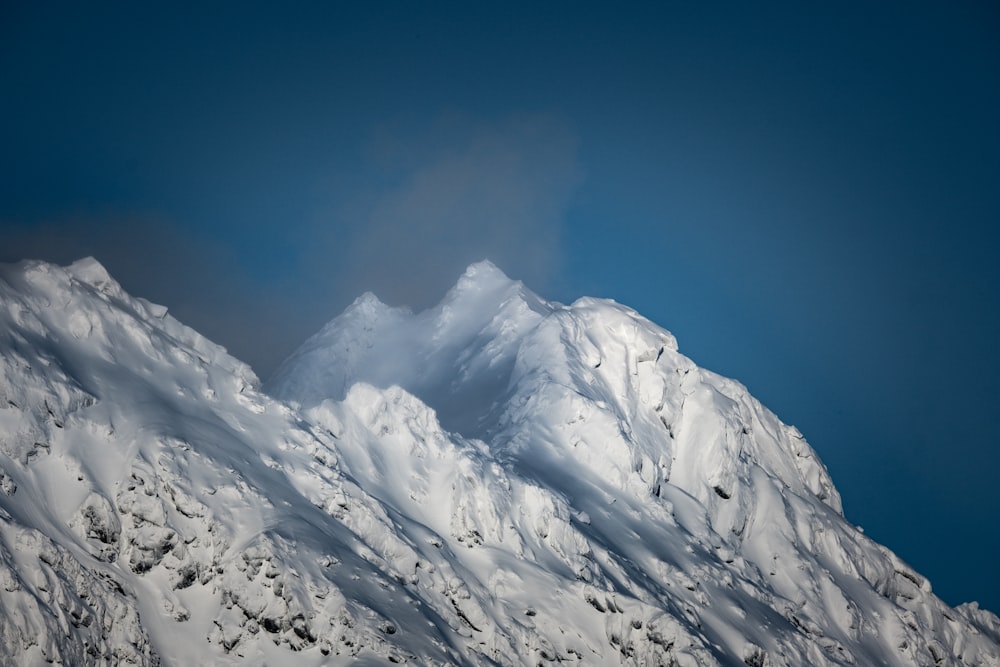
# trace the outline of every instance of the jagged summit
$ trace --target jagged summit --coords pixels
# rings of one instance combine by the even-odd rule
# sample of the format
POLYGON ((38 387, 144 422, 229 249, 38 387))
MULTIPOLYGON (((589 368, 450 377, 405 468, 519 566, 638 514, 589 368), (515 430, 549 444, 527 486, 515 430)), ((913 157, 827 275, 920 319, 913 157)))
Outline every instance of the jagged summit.
POLYGON ((505 286, 515 281, 510 278, 490 260, 485 259, 469 265, 465 270, 452 291, 462 291, 470 289, 482 289, 494 285, 505 286))
POLYGON ((89 256, 76 261, 67 267, 67 272, 71 274, 78 279, 98 289, 102 289, 111 286, 115 287, 120 289, 116 281, 113 280, 104 266, 93 257, 89 256))
POLYGON ((470 435, 480 432, 483 420, 507 386, 513 362, 513 342, 559 304, 547 304, 518 281, 511 280, 490 261, 470 265, 437 306, 418 313, 387 306, 369 293, 360 298, 289 357, 267 383, 267 392, 276 397, 293 400, 308 408, 325 400, 342 400, 352 385, 362 381, 385 389, 396 384, 415 394, 434 409, 450 429, 470 435))
POLYGON ((324 664, 514 665, 565 662, 590 665, 999 665, 1000 619, 970 604, 951 609, 933 594, 929 581, 844 520, 832 480, 801 434, 765 409, 738 383, 703 370, 681 354, 671 334, 618 303, 585 297, 568 306, 544 301, 488 263, 473 264, 438 306, 416 314, 365 295, 303 345, 265 387, 290 403, 259 392, 249 368, 148 302, 128 296, 92 259, 64 268, 31 261, 0 269, 0 664, 324 664))

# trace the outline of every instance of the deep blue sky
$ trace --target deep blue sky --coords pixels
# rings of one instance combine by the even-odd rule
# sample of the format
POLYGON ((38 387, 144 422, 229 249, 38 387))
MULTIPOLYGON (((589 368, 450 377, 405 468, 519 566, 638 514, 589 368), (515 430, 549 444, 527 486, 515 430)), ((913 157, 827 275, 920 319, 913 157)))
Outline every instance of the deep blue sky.
POLYGON ((115 8, 14 1, 0 8, 0 262, 34 256, 64 262, 91 253, 132 292, 168 305, 176 316, 224 345, 266 377, 280 359, 366 288, 388 301, 422 307, 435 302, 469 262, 487 257, 545 297, 567 302, 583 295, 614 297, 677 334, 682 351, 703 366, 738 379, 785 421, 799 426, 827 464, 844 498, 846 515, 929 577, 936 592, 953 605, 971 599, 1000 612, 998 513, 995 474, 1000 467, 1000 260, 1000 16, 994 2, 782 3, 761 7, 707 3, 527 3, 328 3, 264 10, 242 2, 223 9, 134 2, 115 8))

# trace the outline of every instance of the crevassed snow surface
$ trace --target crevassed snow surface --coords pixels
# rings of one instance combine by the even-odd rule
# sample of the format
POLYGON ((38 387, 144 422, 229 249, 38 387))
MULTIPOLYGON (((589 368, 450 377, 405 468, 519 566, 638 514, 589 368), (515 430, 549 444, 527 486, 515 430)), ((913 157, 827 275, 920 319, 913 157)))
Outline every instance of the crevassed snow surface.
POLYGON ((737 383, 701 369, 678 353, 672 335, 628 309, 609 301, 582 299, 569 306, 544 301, 488 263, 473 264, 437 308, 414 314, 363 296, 285 362, 262 394, 251 370, 156 306, 128 295, 90 258, 64 268, 33 261, 0 268, 0 661, 11 664, 453 664, 514 665, 566 661, 587 665, 1000 665, 1000 619, 972 604, 951 609, 936 597, 923 577, 846 522, 828 473, 798 431, 780 422, 737 383))

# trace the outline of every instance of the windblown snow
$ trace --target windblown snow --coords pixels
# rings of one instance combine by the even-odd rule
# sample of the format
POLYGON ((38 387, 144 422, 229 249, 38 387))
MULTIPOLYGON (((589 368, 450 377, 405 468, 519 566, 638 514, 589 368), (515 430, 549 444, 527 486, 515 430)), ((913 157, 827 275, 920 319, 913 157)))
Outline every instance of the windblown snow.
POLYGON ((65 268, 34 261, 0 267, 0 664, 325 664, 514 665, 565 662, 587 665, 1000 665, 1000 619, 972 603, 951 608, 936 597, 926 579, 846 521, 827 471, 801 435, 754 400, 742 385, 700 368, 678 352, 673 336, 621 304, 586 297, 568 306, 543 300, 487 262, 472 265, 437 307, 415 314, 364 295, 295 352, 262 389, 251 369, 155 305, 127 294, 95 260, 87 258, 65 268))

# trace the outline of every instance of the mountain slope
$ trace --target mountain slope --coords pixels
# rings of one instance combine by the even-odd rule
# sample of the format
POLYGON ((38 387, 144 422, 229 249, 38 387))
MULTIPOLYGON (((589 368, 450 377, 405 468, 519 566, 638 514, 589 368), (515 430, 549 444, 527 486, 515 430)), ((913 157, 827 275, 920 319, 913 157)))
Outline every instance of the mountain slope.
POLYGON ((420 551, 438 551, 425 540, 415 542, 384 509, 338 470, 334 436, 303 421, 297 414, 255 391, 256 380, 249 368, 168 316, 163 309, 127 296, 94 261, 83 261, 64 269, 36 262, 5 268, 1 277, 0 456, 3 477, 0 564, 4 586, 0 619, 1 655, 13 665, 43 662, 175 664, 288 661, 287 650, 301 651, 301 663, 353 662, 365 656, 445 664, 460 661, 458 628, 463 626, 447 597, 453 584, 446 567, 430 568, 420 551), (423 611, 426 599, 446 614, 423 611), (422 583, 419 595, 410 591, 411 581, 422 583))
POLYGON ((798 432, 780 422, 738 384, 700 369, 678 353, 670 334, 616 303, 586 299, 569 306, 546 302, 486 263, 472 266, 438 307, 415 315, 364 296, 286 361, 263 394, 251 370, 153 304, 127 295, 94 260, 62 268, 33 261, 0 268, 0 661, 11 664, 244 664, 524 664, 565 660, 588 664, 772 665, 827 664, 1000 664, 1000 621, 970 604, 952 610, 934 596, 924 578, 845 522, 827 472, 798 432))
MULTIPOLYGON (((991 638, 983 642, 958 619, 962 613, 977 614, 973 607, 955 613, 933 596, 926 579, 843 520, 838 495, 824 467, 798 431, 782 423, 735 382, 705 371, 678 353, 673 336, 628 309, 609 301, 582 299, 570 306, 545 302, 486 262, 471 267, 438 307, 416 315, 384 306, 367 294, 294 353, 266 387, 271 394, 300 403, 317 423, 323 423, 333 402, 358 381, 407 389, 435 409, 445 427, 485 442, 489 455, 510 479, 552 491, 563 500, 579 546, 565 547, 574 577, 583 584, 585 599, 612 594, 619 609, 625 599, 663 611, 686 632, 698 662, 769 659, 773 664, 911 664, 951 659, 996 660, 996 618, 984 614, 991 638)), ((505 519, 484 526, 483 543, 500 550, 517 541, 501 529, 505 519)), ((606 629, 607 640, 628 655, 639 632, 606 629)), ((379 488, 378 479, 369 479, 365 488, 379 488)))

